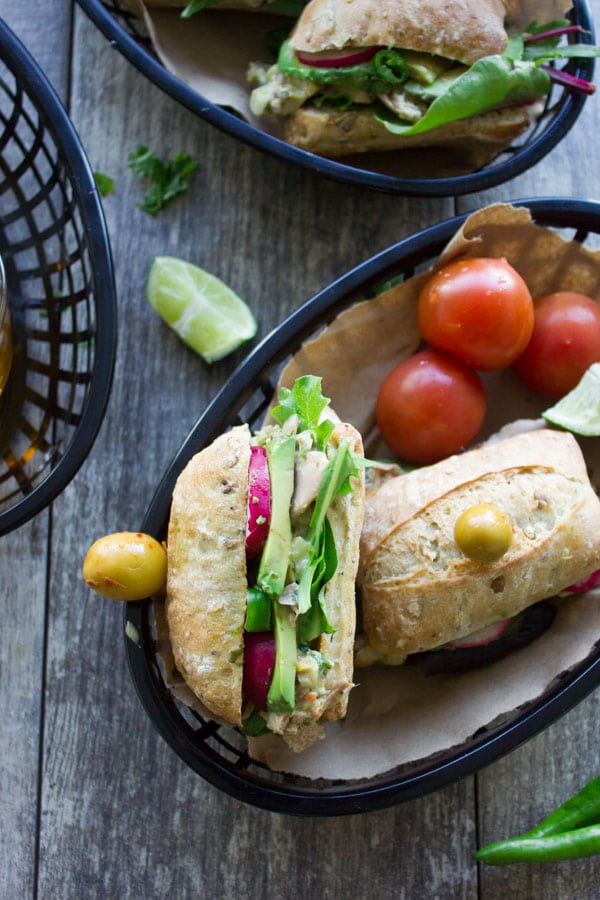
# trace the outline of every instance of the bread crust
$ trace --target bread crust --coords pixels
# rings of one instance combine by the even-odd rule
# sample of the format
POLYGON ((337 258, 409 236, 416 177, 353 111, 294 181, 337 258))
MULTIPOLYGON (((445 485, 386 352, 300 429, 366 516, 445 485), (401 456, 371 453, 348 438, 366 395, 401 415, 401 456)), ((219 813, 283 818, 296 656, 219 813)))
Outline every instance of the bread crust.
POLYGON ((501 0, 376 0, 312 0, 301 13, 291 37, 291 44, 295 49, 306 52, 315 52, 353 47, 382 46, 416 50, 453 59, 468 65, 485 56, 503 53, 507 43, 504 21, 505 8, 501 0))
POLYGON ((426 146, 458 146, 465 155, 470 146, 479 150, 485 146, 492 155, 511 143, 531 126, 532 118, 540 112, 541 106, 536 104, 531 106, 518 106, 490 111, 468 119, 454 121, 422 133, 413 135, 397 135, 389 131, 375 119, 370 109, 341 112, 332 112, 307 105, 285 120, 284 127, 285 140, 295 146, 307 151, 334 158, 338 158, 362 152, 392 150, 426 146))
POLYGON ((245 537, 248 495, 248 469, 250 457, 250 429, 244 425, 233 428, 192 458, 181 473, 174 488, 168 532, 168 562, 166 608, 170 640, 176 666, 196 695, 215 716, 237 725, 241 725, 243 658, 243 640, 247 592, 245 537))
POLYGON ((540 430, 518 435, 392 479, 367 497, 361 544, 359 580, 364 628, 372 649, 399 662, 408 654, 437 647, 493 623, 514 616, 533 603, 552 596, 597 569, 600 564, 600 502, 589 481, 583 456, 575 438, 568 433, 540 430), (513 524, 513 543, 505 555, 495 563, 479 563, 464 557, 453 540, 454 521, 463 510, 480 502, 492 502, 509 516, 513 524))

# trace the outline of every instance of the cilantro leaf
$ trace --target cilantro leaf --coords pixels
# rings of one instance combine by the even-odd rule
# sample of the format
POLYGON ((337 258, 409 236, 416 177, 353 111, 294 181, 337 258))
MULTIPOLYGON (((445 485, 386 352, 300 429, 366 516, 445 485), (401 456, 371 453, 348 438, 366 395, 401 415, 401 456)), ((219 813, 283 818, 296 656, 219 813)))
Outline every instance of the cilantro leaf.
POLYGON ((172 159, 160 160, 155 152, 144 146, 139 146, 136 151, 129 155, 129 165, 133 172, 140 177, 150 179, 151 185, 139 205, 141 209, 153 215, 159 212, 168 202, 188 188, 190 177, 197 167, 197 162, 191 155, 181 152, 172 159))
POLYGON ((100 196, 105 197, 109 195, 113 192, 115 183, 113 178, 101 172, 94 172, 94 179, 100 196))

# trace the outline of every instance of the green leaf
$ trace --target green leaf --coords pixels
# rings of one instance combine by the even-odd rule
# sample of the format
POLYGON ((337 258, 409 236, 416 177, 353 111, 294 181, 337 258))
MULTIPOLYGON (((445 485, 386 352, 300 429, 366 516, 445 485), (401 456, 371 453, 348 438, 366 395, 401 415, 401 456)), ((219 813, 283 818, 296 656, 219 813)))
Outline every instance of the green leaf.
POLYGON ((101 172, 94 172, 94 179, 99 192, 102 197, 105 197, 109 195, 113 192, 115 183, 113 178, 101 172))
POLYGON ((183 18, 187 18, 200 11, 208 7, 215 5, 219 0, 191 0, 182 11, 180 16, 183 18))
POLYGON ((322 413, 331 401, 323 396, 321 387, 322 379, 316 376, 308 375, 300 377, 296 380, 291 390, 284 387, 280 389, 279 404, 270 411, 272 416, 281 426, 292 416, 298 416, 298 432, 307 430, 312 432, 315 445, 320 449, 323 449, 335 426, 331 420, 319 421, 322 413))
POLYGON ((351 490, 350 477, 358 474, 357 462, 359 458, 351 452, 348 444, 341 444, 323 472, 309 525, 308 541, 309 545, 307 565, 301 576, 298 591, 299 630, 302 640, 309 641, 322 633, 331 633, 332 629, 327 616, 327 611, 324 604, 324 588, 336 572, 338 564, 337 550, 332 529, 327 517, 327 512, 336 497, 351 490))
POLYGON ((140 146, 129 157, 129 165, 133 172, 140 177, 148 179, 152 182, 149 189, 139 205, 145 211, 153 215, 160 211, 168 202, 188 188, 190 177, 197 167, 197 162, 191 155, 181 152, 172 159, 161 160, 156 156, 155 152, 144 146, 140 146))
MULTIPOLYGON (((464 73, 453 79, 443 76, 437 82, 446 82, 446 90, 434 100, 422 118, 416 124, 404 124, 388 109, 378 109, 374 116, 392 133, 406 135, 422 133, 452 121, 469 118, 486 111, 508 105, 525 103, 547 94, 550 88, 550 78, 547 73, 530 62, 518 62, 513 66, 510 61, 501 56, 490 56, 479 60, 464 73)), ((414 93, 425 94, 426 89, 416 89, 414 93)))

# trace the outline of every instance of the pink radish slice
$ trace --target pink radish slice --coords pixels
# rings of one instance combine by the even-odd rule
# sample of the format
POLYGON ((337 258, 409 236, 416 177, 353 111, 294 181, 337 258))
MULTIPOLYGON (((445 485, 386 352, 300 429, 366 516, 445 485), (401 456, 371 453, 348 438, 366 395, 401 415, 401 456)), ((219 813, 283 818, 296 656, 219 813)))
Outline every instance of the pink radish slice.
POLYGON ((326 51, 311 53, 296 51, 296 55, 299 62, 305 65, 313 67, 326 68, 346 67, 370 60, 377 53, 380 47, 367 47, 365 48, 350 48, 346 50, 326 51))
POLYGON ((465 647, 474 647, 486 645, 501 637, 508 627, 511 620, 507 619, 478 630, 464 637, 448 642, 445 646, 454 648, 465 647))
POLYGON ((563 592, 573 593, 584 592, 600 586, 600 569, 598 569, 587 578, 573 584, 563 590, 563 592))
POLYGON ((269 529, 271 513, 270 490, 270 481, 266 449, 259 446, 252 446, 249 467, 249 487, 246 534, 246 552, 248 557, 255 557, 259 555, 265 543, 269 529))
POLYGON ((267 695, 271 683, 275 661, 275 640, 272 632, 245 633, 245 641, 243 679, 242 685, 244 697, 260 710, 267 710, 267 695))

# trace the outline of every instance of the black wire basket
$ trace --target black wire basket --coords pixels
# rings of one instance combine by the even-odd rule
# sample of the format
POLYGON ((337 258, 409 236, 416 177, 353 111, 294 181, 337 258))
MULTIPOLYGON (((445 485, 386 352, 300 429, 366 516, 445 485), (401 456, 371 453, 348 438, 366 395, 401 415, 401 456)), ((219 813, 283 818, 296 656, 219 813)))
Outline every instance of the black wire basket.
MULTIPOLYGON (((274 772, 250 759, 243 734, 199 715, 175 697, 168 684, 157 639, 156 616, 160 618, 161 598, 125 605, 126 649, 134 682, 145 709, 162 736, 192 769, 221 789, 239 799, 266 809, 297 815, 328 816, 364 812, 386 807, 433 791, 488 764, 542 730, 600 684, 600 641, 585 661, 558 676, 542 696, 478 732, 461 745, 417 763, 406 765, 369 779, 353 781, 312 780, 274 772)), ((247 422, 252 428, 259 427, 272 399, 281 367, 302 345, 343 310, 400 276, 407 278, 431 265, 467 215, 443 222, 397 244, 354 269, 307 302, 269 335, 234 373, 198 421, 161 480, 142 525, 142 530, 165 540, 172 492, 177 477, 192 455, 230 427, 247 422)), ((537 199, 514 202, 529 208, 536 223, 559 230, 566 237, 597 248, 600 234, 600 203, 565 199, 537 199)))
MULTIPOLYGON (((409 177, 394 175, 381 171, 325 158, 292 146, 247 122, 234 111, 217 105, 199 94, 167 70, 155 53, 144 23, 129 11, 123 0, 78 0, 79 4, 115 47, 129 59, 143 74, 190 110, 229 134, 266 152, 340 182, 407 196, 454 196, 487 189, 507 181, 530 168, 548 154, 569 131, 582 111, 586 96, 555 85, 548 96, 544 111, 532 128, 478 171, 439 177, 409 177)), ((586 0, 575 0, 569 16, 573 24, 579 25, 586 31, 573 39, 582 43, 594 43, 595 37, 590 11, 586 0)), ((564 69, 568 72, 589 82, 593 79, 594 59, 570 60, 564 69)))
POLYGON ((34 60, 2 20, 0 22, 0 254, 4 264, 13 335, 13 357, 9 377, 0 401, 0 535, 8 532, 41 511, 69 482, 87 456, 104 415, 111 385, 116 345, 116 303, 112 262, 101 204, 92 173, 74 129, 60 101, 34 60))

